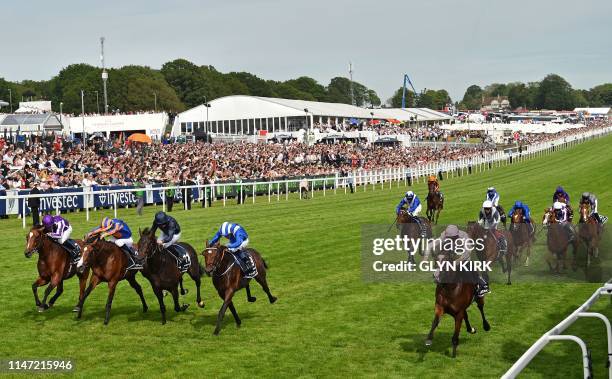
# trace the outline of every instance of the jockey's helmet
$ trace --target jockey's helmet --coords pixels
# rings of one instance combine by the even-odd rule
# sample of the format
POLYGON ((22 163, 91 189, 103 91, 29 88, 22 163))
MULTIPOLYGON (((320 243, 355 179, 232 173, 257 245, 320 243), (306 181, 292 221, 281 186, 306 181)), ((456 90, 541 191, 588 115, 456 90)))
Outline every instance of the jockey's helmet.
POLYGON ((411 200, 414 196, 414 192, 412 191, 407 191, 405 194, 406 199, 411 200))
POLYGON ((155 215, 155 224, 158 225, 162 225, 168 222, 168 218, 167 214, 162 211, 158 211, 155 215))
POLYGON ((53 225, 53 217, 50 215, 48 214, 44 216, 42 220, 42 224, 43 224, 45 228, 50 229, 53 225))
POLYGON ((105 217, 102 222, 102 227, 107 228, 108 228, 112 227, 113 223, 112 219, 108 217, 105 217))
POLYGON ((558 201, 553 204, 553 209, 556 210, 562 210, 565 204, 561 202, 558 201))
POLYGON ((584 192, 583 194, 582 192, 582 199, 586 200, 590 198, 589 197, 592 195, 588 192, 584 192))
POLYGON ((485 211, 489 210, 490 211, 493 206, 492 202, 489 200, 487 200, 483 202, 482 206, 485 211))
POLYGON ((523 207, 523 203, 519 200, 517 200, 514 205, 514 208, 519 209, 517 208, 521 208, 523 207))
POLYGON ((558 193, 562 193, 565 192, 562 186, 559 185, 556 189, 557 194, 558 193))
POLYGON ((488 194, 489 193, 495 192, 495 187, 489 187, 487 190, 488 194))
POLYGON ((457 226, 455 225, 448 225, 444 232, 446 237, 449 238, 457 237, 459 234, 459 230, 457 226))

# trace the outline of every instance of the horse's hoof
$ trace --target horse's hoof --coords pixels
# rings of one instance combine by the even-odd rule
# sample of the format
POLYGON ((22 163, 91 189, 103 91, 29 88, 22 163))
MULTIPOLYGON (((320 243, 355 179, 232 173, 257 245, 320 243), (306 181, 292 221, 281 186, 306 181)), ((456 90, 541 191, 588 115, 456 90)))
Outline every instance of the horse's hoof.
POLYGON ((425 342, 425 346, 429 347, 430 346, 432 345, 432 341, 431 339, 427 339, 425 342))
POLYGON ((188 289, 185 289, 181 291, 181 295, 183 295, 183 296, 187 294, 188 294, 188 289))
POLYGON ((483 329, 486 331, 489 331, 490 329, 490 325, 488 322, 483 325, 483 329))
POLYGON ((45 311, 46 309, 45 310, 44 306, 38 306, 37 309, 39 313, 41 313, 45 311))
POLYGON ((475 334, 477 331, 473 326, 469 331, 470 334, 475 334))
POLYGON ((241 326, 241 323, 237 323, 236 326, 238 328, 242 327, 241 326))
POLYGON ((188 309, 190 305, 191 304, 183 304, 180 309, 181 312, 186 311, 186 309, 188 309))
POLYGON ((218 336, 220 331, 216 329, 215 330, 213 333, 213 335, 218 336))
POLYGON ((197 304, 199 308, 204 308, 205 306, 205 304, 203 300, 201 302, 200 300, 197 304))
POLYGON ((80 311, 80 307, 76 306, 75 306, 72 311, 73 312, 78 312, 80 311))
POLYGON ((143 307, 143 313, 146 313, 148 311, 148 307, 143 307))
POLYGON ((256 297, 250 297, 247 299, 249 300, 247 301, 252 303, 256 301, 256 297))
POLYGON ((162 320, 161 323, 163 325, 167 324, 166 323, 166 320, 162 320))
POLYGON ((277 301, 277 297, 271 297, 269 300, 271 304, 275 303, 277 301))

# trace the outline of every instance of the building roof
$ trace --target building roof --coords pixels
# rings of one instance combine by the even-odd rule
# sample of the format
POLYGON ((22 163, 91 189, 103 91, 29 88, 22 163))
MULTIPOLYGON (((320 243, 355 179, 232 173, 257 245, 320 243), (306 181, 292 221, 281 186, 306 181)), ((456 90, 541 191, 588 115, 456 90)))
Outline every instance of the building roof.
POLYGON ((575 107, 574 112, 585 112, 591 114, 597 114, 606 115, 610 113, 611 109, 610 107, 604 107, 592 108, 584 107, 582 108, 576 108, 575 107))
POLYGON ((205 105, 201 105, 179 114, 178 118, 181 122, 231 120, 277 117, 300 117, 305 115, 365 119, 375 118, 384 119, 392 118, 400 120, 408 120, 416 114, 418 121, 451 119, 448 115, 425 108, 391 108, 371 109, 363 108, 347 104, 263 97, 240 95, 233 95, 216 99, 209 102, 208 113, 205 105))

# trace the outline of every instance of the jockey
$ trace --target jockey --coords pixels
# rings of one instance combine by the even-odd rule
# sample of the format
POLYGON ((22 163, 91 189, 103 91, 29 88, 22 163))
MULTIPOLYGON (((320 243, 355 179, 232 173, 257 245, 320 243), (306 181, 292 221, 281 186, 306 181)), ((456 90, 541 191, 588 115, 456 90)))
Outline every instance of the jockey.
POLYGON ((593 216, 599 224, 604 224, 607 219, 605 216, 600 216, 598 212, 598 201, 597 197, 593 194, 589 192, 584 192, 581 197, 580 204, 586 204, 590 206, 590 212, 589 216, 593 216))
POLYGON ((248 235, 244 228, 238 224, 230 222, 224 222, 214 236, 210 241, 210 245, 217 243, 222 236, 229 240, 227 247, 231 252, 236 253, 241 260, 247 265, 250 263, 250 257, 244 250, 249 242, 248 235))
POLYGON ((553 210, 555 217, 556 221, 565 228, 568 233, 569 237, 569 242, 574 241, 575 237, 574 229, 572 227, 568 206, 562 202, 558 201, 553 204, 553 210))
POLYGON ((498 192, 496 191, 495 187, 489 187, 487 190, 486 199, 484 200, 490 200, 495 208, 499 207, 499 201, 500 197, 498 192))
POLYGON ((536 227, 532 224, 530 214, 530 210, 528 206, 519 200, 517 200, 514 205, 511 209, 508 214, 509 217, 512 217, 515 211, 521 208, 524 222, 528 224, 530 229, 530 233, 533 233, 536 227))
POLYGON ((172 217, 168 215, 164 211, 160 211, 155 214, 155 216, 151 230, 153 235, 159 227, 162 233, 157 240, 157 244, 161 244, 165 249, 172 245, 176 244, 180 238, 181 234, 181 230, 179 225, 177 221, 172 217))
POLYGON ((568 193, 566 192, 562 186, 558 186, 555 191, 553 195, 553 204, 558 201, 563 202, 568 205, 570 204, 570 197, 568 193))
POLYGON ((100 239, 104 239, 105 237, 110 236, 109 240, 126 252, 127 252, 132 259, 131 265, 130 263, 127 269, 138 269, 142 268, 142 260, 138 253, 134 251, 132 247, 133 245, 132 233, 127 224, 123 220, 105 217, 100 226, 89 233, 87 237, 94 237, 99 236, 100 239))
POLYGON ((58 215, 54 217, 48 214, 43 217, 42 222, 44 229, 48 236, 58 243, 62 245, 69 239, 72 231, 72 228, 68 221, 62 217, 58 215))
POLYGON ((408 191, 397 206, 396 209, 396 214, 400 215, 400 212, 406 204, 408 207, 407 212, 416 219, 422 208, 420 200, 414 193, 413 191, 408 191))
POLYGON ((430 175, 428 178, 428 186, 431 184, 435 185, 434 186, 434 192, 440 192, 440 189, 438 180, 436 176, 434 175, 430 175))
POLYGON ((500 221, 500 214, 489 199, 483 202, 482 208, 479 214, 479 219, 478 223, 486 229, 491 230, 496 230, 497 226, 500 221))
POLYGON ((494 206, 493 202, 489 200, 485 200, 482 205, 482 209, 480 210, 478 223, 485 229, 492 231, 494 236, 497 240, 499 245, 499 250, 502 255, 507 252, 507 241, 503 233, 499 233, 497 230, 497 226, 501 220, 500 214, 494 206))
POLYGON ((402 199, 396 208, 396 213, 398 216, 405 205, 407 206, 406 212, 415 220, 421 230, 421 236, 425 237, 427 232, 425 226, 422 221, 418 216, 418 215, 422 209, 422 206, 420 200, 416 194, 412 191, 407 191, 402 199))
POLYGON ((77 260, 79 255, 78 246, 74 240, 70 239, 70 236, 72 232, 72 227, 66 219, 58 215, 57 216, 45 215, 42 220, 42 222, 45 231, 50 238, 61 245, 66 248, 69 253, 72 260, 77 260))

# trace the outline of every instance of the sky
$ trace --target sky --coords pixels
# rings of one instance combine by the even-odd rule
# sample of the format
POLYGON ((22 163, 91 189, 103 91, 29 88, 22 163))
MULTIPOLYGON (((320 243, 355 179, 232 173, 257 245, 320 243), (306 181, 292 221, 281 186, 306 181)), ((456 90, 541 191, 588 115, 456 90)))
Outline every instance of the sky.
POLYGON ((536 81, 551 73, 557 73, 570 82, 574 88, 589 88, 612 80, 612 1, 606 0, 487 0, 395 0, 307 0, 236 0, 214 1, 109 0, 103 1, 61 0, 53 1, 30 0, 2 4, 2 41, 0 53, 0 76, 12 81, 49 79, 70 63, 100 64, 99 38, 104 35, 106 66, 116 67, 131 64, 160 68, 165 62, 178 58, 185 58, 199 65, 211 65, 221 72, 247 71, 265 79, 285 80, 308 75, 326 86, 334 76, 348 76, 348 61, 353 62, 354 80, 374 89, 385 102, 402 83, 404 73, 408 73, 417 90, 447 88, 453 100, 460 100, 469 84, 484 86, 493 82, 536 81))

